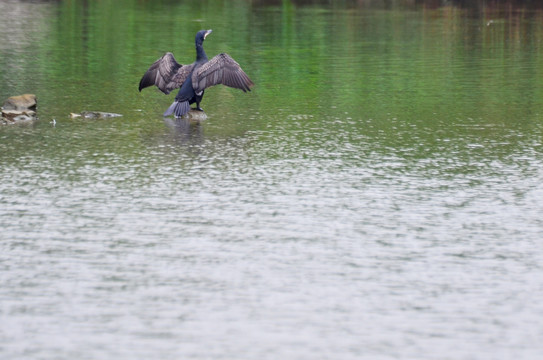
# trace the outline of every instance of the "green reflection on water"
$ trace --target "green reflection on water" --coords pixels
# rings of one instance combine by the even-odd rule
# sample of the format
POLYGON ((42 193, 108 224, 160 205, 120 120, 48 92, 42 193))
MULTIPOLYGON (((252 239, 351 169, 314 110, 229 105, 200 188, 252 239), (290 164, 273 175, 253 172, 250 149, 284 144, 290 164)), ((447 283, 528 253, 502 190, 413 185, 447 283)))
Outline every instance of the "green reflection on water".
MULTIPOLYGON (((3 98, 19 93, 29 92, 38 94, 41 122, 36 125, 37 129, 49 126, 49 120, 56 118, 61 128, 77 127, 100 140, 109 137, 113 143, 128 144, 136 138, 161 134, 166 129, 160 115, 173 99, 150 89, 138 94, 138 81, 149 65, 166 51, 172 51, 180 63, 191 63, 194 58, 193 40, 196 30, 211 27, 215 32, 204 44, 209 56, 226 51, 239 62, 257 85, 249 95, 223 87, 208 89, 202 105, 211 119, 203 125, 207 136, 241 136, 247 131, 278 129, 285 132, 303 129, 293 141, 315 135, 315 141, 321 141, 322 132, 345 132, 349 141, 363 138, 378 142, 384 148, 435 148, 435 141, 452 141, 484 143, 485 139, 510 145, 515 131, 539 143, 542 103, 541 48, 543 12, 536 10, 485 9, 477 11, 455 7, 382 8, 316 5, 301 6, 286 2, 276 6, 242 1, 143 2, 138 1, 66 1, 55 3, 17 3, 13 6, 33 15, 21 20, 15 17, 1 24, 14 35, 2 40, 0 62, 2 68, 0 94, 3 98), (90 125, 68 118, 68 113, 91 109, 123 113, 124 119, 90 125)), ((2 130, 7 138, 21 135, 12 130, 2 130)), ((88 147, 103 145, 89 141, 88 147)))

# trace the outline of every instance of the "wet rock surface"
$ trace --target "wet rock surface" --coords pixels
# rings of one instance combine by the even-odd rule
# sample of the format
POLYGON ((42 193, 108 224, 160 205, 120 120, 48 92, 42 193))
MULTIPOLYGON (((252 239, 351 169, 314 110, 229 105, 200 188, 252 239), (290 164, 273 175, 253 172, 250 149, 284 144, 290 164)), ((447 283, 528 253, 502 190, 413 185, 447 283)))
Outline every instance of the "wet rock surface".
POLYGON ((196 110, 191 108, 191 110, 181 118, 189 119, 193 121, 201 121, 207 119, 207 116, 205 112, 200 110, 196 110))
POLYGON ((107 112, 93 111, 83 111, 80 113, 71 113, 70 116, 72 118, 96 119, 103 119, 107 118, 120 117, 124 115, 120 114, 107 112))
POLYGON ((31 110, 22 111, 16 110, 2 110, 2 117, 5 122, 11 122, 24 121, 31 120, 35 119, 36 113, 35 111, 31 110))

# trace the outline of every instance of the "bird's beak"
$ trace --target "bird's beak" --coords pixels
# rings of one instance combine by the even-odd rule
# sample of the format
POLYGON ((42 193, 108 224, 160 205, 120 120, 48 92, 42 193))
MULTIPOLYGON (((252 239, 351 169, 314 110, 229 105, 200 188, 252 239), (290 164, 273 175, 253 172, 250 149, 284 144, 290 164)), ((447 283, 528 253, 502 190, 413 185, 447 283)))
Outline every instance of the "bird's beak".
POLYGON ((204 41, 208 35, 212 33, 212 32, 211 28, 209 31, 208 29, 204 35, 204 41))

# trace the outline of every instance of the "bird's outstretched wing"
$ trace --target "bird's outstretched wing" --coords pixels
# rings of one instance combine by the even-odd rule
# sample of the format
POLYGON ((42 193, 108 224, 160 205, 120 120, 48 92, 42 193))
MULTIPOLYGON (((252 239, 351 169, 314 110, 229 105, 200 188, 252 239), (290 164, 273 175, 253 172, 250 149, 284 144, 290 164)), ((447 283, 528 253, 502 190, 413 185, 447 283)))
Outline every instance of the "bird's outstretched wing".
POLYGON ((250 91, 250 87, 254 85, 254 84, 236 61, 225 52, 214 57, 209 61, 200 67, 193 73, 192 78, 193 87, 196 92, 201 91, 211 86, 222 84, 231 87, 240 89, 245 92, 250 91))
POLYGON ((175 59, 172 53, 168 52, 166 54, 152 64, 140 81, 139 87, 139 91, 149 86, 156 85, 163 93, 168 94, 173 90, 181 86, 190 74, 194 65, 180 65, 175 59))

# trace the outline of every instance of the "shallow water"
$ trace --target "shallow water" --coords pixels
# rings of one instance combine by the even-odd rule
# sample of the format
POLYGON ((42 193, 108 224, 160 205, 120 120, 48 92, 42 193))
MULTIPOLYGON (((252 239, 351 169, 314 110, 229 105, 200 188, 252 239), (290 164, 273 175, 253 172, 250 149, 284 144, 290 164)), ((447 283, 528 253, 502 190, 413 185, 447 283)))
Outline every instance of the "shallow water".
POLYGON ((0 127, 0 356, 7 359, 95 358, 141 359, 536 359, 542 351, 543 245, 542 64, 543 13, 536 11, 469 10, 458 8, 359 8, 207 2, 175 6, 165 2, 4 2, 0 3, 7 20, 0 22, 0 31, 11 35, 0 41, 1 95, 37 93, 39 121, 31 125, 0 127), (180 62, 192 62, 194 33, 203 27, 215 30, 204 45, 209 55, 228 51, 242 66, 257 85, 250 94, 219 87, 207 90, 202 105, 209 118, 199 124, 160 117, 173 99, 150 89, 137 93, 138 80, 149 65, 165 51, 173 51, 180 62), (96 110, 122 113, 124 117, 100 120, 70 119, 69 112, 96 110))

